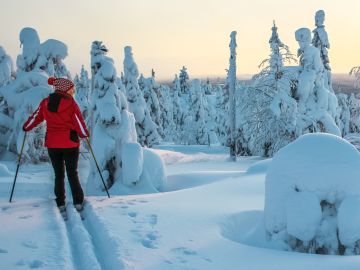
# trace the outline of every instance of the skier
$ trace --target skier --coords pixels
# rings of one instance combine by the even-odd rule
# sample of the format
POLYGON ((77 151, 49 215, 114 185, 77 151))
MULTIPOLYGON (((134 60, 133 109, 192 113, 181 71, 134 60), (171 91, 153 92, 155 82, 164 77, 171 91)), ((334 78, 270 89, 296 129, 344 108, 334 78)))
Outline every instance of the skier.
POLYGON ((42 100, 38 108, 28 119, 23 126, 23 131, 28 132, 45 120, 47 128, 46 130, 45 145, 48 149, 48 153, 55 173, 55 186, 54 191, 56 198, 56 204, 61 212, 66 212, 65 199, 66 199, 65 190, 65 166, 71 189, 73 199, 73 203, 77 211, 83 210, 84 197, 84 193, 79 181, 77 169, 79 154, 79 138, 87 138, 89 134, 78 106, 73 97, 75 89, 73 81, 63 78, 59 78, 49 77, 48 84, 54 86, 55 92, 51 94, 46 98, 42 100))

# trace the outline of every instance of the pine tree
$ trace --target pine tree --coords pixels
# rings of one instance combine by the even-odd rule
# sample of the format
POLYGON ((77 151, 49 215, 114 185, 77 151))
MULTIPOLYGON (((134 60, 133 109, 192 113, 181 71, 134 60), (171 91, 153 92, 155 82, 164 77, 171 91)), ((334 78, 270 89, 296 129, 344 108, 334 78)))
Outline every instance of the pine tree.
POLYGON ((90 107, 90 102, 89 98, 90 94, 90 81, 88 77, 88 73, 84 68, 84 66, 82 66, 80 74, 80 76, 76 75, 74 79, 75 89, 76 89, 75 98, 78 104, 84 119, 87 119, 89 115, 90 107))
MULTIPOLYGON (((98 54, 96 61, 94 61, 96 73, 93 79, 94 87, 92 99, 93 119, 92 143, 94 152, 99 164, 100 169, 109 189, 118 181, 122 182, 122 164, 123 160, 122 151, 124 144, 135 142, 137 138, 135 128, 135 120, 133 114, 127 111, 127 105, 126 100, 119 88, 117 74, 112 59, 102 54, 98 54)), ((91 168, 87 185, 87 190, 89 194, 97 194, 97 190, 102 190, 100 177, 96 169, 95 163, 91 168)), ((82 72, 84 78, 86 78, 86 71, 82 72)), ((134 181, 139 179, 133 179, 134 181)))
POLYGON ((228 77, 227 77, 224 85, 218 85, 217 89, 216 98, 216 107, 215 124, 216 122, 215 132, 220 143, 225 146, 230 146, 230 140, 229 133, 230 135, 229 112, 229 81, 228 77))
POLYGON ((36 68, 43 70, 50 76, 52 76, 60 78, 64 77, 70 79, 71 79, 71 75, 63 62, 67 55, 67 46, 63 42, 53 39, 47 39, 44 43, 40 44, 40 54, 38 59, 36 63, 36 68))
POLYGON ((201 86, 200 80, 194 79, 192 82, 190 90, 190 99, 191 101, 190 106, 191 110, 189 112, 190 117, 191 121, 186 123, 189 127, 187 130, 191 131, 189 138, 188 144, 197 144, 204 145, 209 143, 209 134, 205 122, 204 98, 201 86))
POLYGON ((136 129, 138 137, 138 141, 142 146, 146 146, 150 147, 154 145, 159 143, 160 137, 157 131, 157 126, 152 120, 148 109, 147 108, 146 103, 141 92, 138 84, 138 80, 139 74, 137 66, 133 58, 132 49, 129 45, 124 48, 125 53, 124 66, 124 77, 125 83, 124 83, 127 95, 127 99, 130 111, 134 114, 136 122, 136 129))
POLYGON ((147 108, 150 114, 152 120, 157 126, 157 131, 161 138, 164 138, 164 133, 162 125, 161 112, 160 104, 159 101, 158 96, 160 96, 160 86, 161 85, 156 82, 154 77, 146 78, 142 76, 140 76, 139 81, 139 87, 143 93, 144 99, 147 105, 147 108))
POLYGON ((181 87, 180 86, 180 82, 177 75, 175 75, 175 79, 174 79, 172 88, 173 98, 173 121, 175 125, 176 134, 177 135, 173 138, 174 142, 180 143, 181 141, 181 135, 184 129, 185 120, 183 108, 181 107, 180 98, 181 87))
POLYGON ((325 77, 324 81, 329 89, 334 93, 334 91, 332 87, 331 70, 330 63, 328 55, 328 49, 330 49, 330 44, 328 39, 328 35, 325 29, 324 23, 325 17, 325 12, 322 10, 318 10, 315 15, 315 24, 316 28, 313 30, 313 34, 312 45, 320 50, 320 54, 323 65, 325 69, 324 73, 325 77))
MULTIPOLYGON (((8 106, 9 117, 12 118, 11 134, 9 138, 7 149, 13 153, 19 153, 23 137, 22 127, 26 120, 37 108, 42 99, 46 97, 51 92, 51 88, 47 84, 48 75, 42 68, 42 60, 46 59, 46 55, 60 48, 55 47, 59 44, 57 41, 54 48, 41 47, 39 36, 35 29, 31 28, 23 28, 20 33, 20 41, 23 49, 21 54, 17 58, 17 73, 16 80, 11 81, 8 85, 2 88, 2 94, 8 106)), ((23 153, 24 161, 35 163, 47 160, 48 156, 46 150, 43 146, 45 137, 45 128, 44 123, 28 133, 26 146, 23 153)))
MULTIPOLYGON (((9 107, 0 90, 0 154, 3 153, 6 148, 9 138, 11 132, 12 124, 12 119, 10 115, 9 107)), ((12 60, 10 56, 6 54, 5 50, 0 45, 0 89, 4 87, 10 83, 14 79, 16 75, 15 74, 12 60)))
POLYGON ((160 87, 160 91, 158 91, 162 94, 159 96, 159 100, 161 115, 161 123, 164 134, 164 140, 168 142, 173 142, 176 137, 176 129, 174 121, 174 117, 173 100, 170 93, 170 88, 166 85, 161 85, 160 87))
POLYGON ((180 89, 180 94, 189 94, 189 76, 187 72, 187 69, 184 65, 183 67, 180 71, 179 77, 180 89))

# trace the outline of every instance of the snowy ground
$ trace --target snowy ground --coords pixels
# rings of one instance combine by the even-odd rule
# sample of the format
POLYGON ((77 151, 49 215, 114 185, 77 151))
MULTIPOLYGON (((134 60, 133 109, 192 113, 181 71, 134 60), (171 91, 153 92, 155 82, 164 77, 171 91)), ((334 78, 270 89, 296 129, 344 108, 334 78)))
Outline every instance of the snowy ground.
MULTIPOLYGON (((15 164, 3 162, 10 171, 10 176, 0 165, 0 249, 1 269, 106 269, 152 269, 156 270, 189 269, 219 270, 246 269, 285 269, 359 269, 360 260, 359 256, 335 256, 313 255, 285 252, 270 248, 266 241, 262 223, 264 203, 264 182, 266 168, 270 161, 261 161, 254 166, 259 158, 241 158, 235 163, 227 161, 227 149, 220 147, 199 147, 164 145, 157 150, 163 157, 167 166, 168 178, 167 193, 111 197, 87 197, 88 203, 84 211, 86 217, 84 222, 69 204, 69 220, 64 223, 52 199, 52 170, 49 164, 21 167, 13 203, 8 203, 15 164)), ((83 160, 80 165, 80 176, 85 180, 88 169, 88 162, 83 160)))

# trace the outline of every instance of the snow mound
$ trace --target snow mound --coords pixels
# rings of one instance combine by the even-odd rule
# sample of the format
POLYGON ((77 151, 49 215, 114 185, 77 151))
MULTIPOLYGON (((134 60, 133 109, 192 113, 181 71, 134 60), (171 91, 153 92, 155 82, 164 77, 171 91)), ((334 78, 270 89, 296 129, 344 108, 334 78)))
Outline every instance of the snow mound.
POLYGON ((0 163, 0 176, 2 177, 11 176, 14 175, 10 172, 5 164, 0 163))
POLYGON ((283 240, 289 244, 292 249, 305 252, 328 254, 343 254, 346 248, 351 248, 355 245, 355 241, 359 240, 360 226, 351 233, 353 237, 346 235, 345 239, 351 239, 351 241, 338 241, 337 232, 338 221, 341 229, 347 228, 349 220, 356 223, 357 219, 354 215, 357 203, 351 209, 346 201, 352 196, 360 196, 360 154, 355 147, 342 138, 333 135, 332 134, 308 134, 301 137, 278 152, 273 159, 270 165, 266 176, 265 191, 265 226, 268 233, 273 237, 284 236, 283 240), (339 206, 343 211, 338 214, 339 206), (310 244, 304 243, 311 240, 310 244))
POLYGON ((249 167, 247 171, 248 174, 254 174, 265 173, 268 169, 268 168, 271 163, 272 159, 270 158, 271 159, 262 160, 258 162, 257 162, 249 167))

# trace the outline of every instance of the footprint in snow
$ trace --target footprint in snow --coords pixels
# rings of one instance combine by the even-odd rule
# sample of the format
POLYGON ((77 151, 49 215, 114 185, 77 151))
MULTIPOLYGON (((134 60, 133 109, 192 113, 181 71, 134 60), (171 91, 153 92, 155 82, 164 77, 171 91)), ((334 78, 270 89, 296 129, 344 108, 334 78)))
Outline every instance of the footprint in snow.
POLYGON ((141 243, 144 247, 152 249, 156 249, 157 248, 154 242, 155 241, 153 241, 149 239, 143 239, 142 238, 141 243))
POLYGON ((29 265, 29 268, 33 269, 40 268, 44 266, 44 262, 43 262, 39 260, 34 260, 30 262, 29 261, 28 267, 29 265))
POLYGON ((2 207, 1 209, 2 211, 6 211, 11 207, 7 206, 4 206, 6 207, 2 207))
POLYGON ((129 212, 128 215, 133 218, 137 216, 139 214, 136 212, 129 212))
POLYGON ((158 239, 159 237, 157 233, 158 232, 150 232, 146 234, 146 236, 149 240, 154 241, 158 239))
POLYGON ((27 219, 32 217, 32 215, 26 215, 24 216, 20 216, 19 219, 27 219))
POLYGON ((178 253, 180 253, 184 255, 189 255, 194 256, 192 255, 197 255, 197 252, 194 250, 184 247, 177 247, 179 248, 175 248, 170 251, 172 251, 178 253))
POLYGON ((8 253, 8 251, 6 249, 0 248, 0 254, 3 253, 8 253))
POLYGON ((39 248, 38 247, 38 246, 35 242, 31 241, 25 241, 21 244, 24 244, 22 245, 28 248, 35 249, 39 248))
POLYGON ((35 260, 28 262, 23 259, 19 260, 16 264, 18 266, 23 266, 28 265, 29 268, 34 269, 40 268, 45 266, 44 262, 43 262, 39 260, 35 260))
POLYGON ((149 224, 153 226, 157 224, 158 220, 158 219, 157 215, 154 214, 150 216, 149 219, 149 224))

